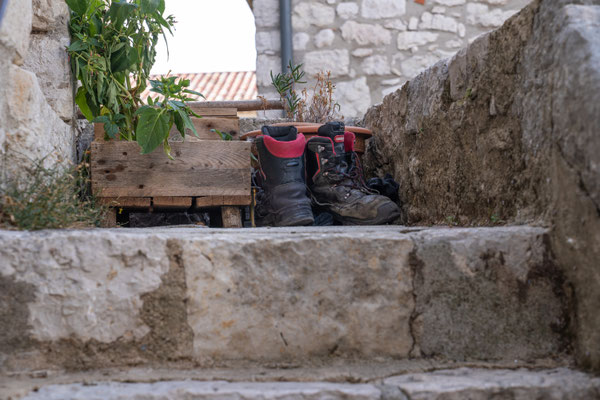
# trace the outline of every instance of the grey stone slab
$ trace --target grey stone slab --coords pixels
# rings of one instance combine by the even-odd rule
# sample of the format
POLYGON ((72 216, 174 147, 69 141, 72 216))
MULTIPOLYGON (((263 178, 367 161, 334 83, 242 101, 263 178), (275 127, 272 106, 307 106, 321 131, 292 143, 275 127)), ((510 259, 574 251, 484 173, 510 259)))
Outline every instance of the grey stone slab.
POLYGON ((514 360, 516 352, 528 362, 547 357, 562 357, 563 335, 557 327, 565 317, 568 295, 555 290, 553 276, 544 276, 552 264, 544 264, 549 256, 545 230, 526 226, 464 229, 388 227, 320 227, 233 229, 168 228, 44 231, 35 233, 0 231, 0 275, 5 292, 2 320, 13 328, 0 338, 3 371, 26 371, 51 367, 96 368, 156 362, 195 363, 202 365, 226 362, 254 361, 306 365, 316 360, 398 358, 430 356, 462 360, 514 360))
POLYGON ((386 385, 397 386, 412 400, 456 400, 469 399, 474 400, 497 399, 512 399, 516 400, 537 399, 567 400, 572 399, 600 399, 600 379, 581 372, 563 368, 548 370, 533 371, 524 369, 505 370, 460 368, 452 370, 443 370, 426 373, 410 374, 389 378, 383 381, 386 385))

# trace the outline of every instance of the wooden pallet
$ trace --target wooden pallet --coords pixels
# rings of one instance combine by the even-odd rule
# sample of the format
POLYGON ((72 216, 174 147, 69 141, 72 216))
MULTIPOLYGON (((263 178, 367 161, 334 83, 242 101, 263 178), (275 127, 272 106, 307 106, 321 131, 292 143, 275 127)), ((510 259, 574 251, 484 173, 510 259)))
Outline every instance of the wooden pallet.
POLYGON ((93 192, 103 204, 109 205, 114 209, 107 225, 116 226, 116 209, 144 209, 150 212, 156 209, 169 210, 215 207, 221 207, 224 227, 241 227, 241 207, 251 205, 250 143, 239 140, 239 121, 236 108, 205 108, 195 105, 193 110, 204 118, 192 118, 198 137, 188 131, 184 142, 175 128, 170 135, 171 153, 175 159, 169 159, 161 148, 148 155, 141 155, 137 143, 113 140, 105 141, 103 124, 95 124, 95 139, 91 146, 91 179, 93 192), (212 128, 231 135, 234 140, 224 141, 212 128))

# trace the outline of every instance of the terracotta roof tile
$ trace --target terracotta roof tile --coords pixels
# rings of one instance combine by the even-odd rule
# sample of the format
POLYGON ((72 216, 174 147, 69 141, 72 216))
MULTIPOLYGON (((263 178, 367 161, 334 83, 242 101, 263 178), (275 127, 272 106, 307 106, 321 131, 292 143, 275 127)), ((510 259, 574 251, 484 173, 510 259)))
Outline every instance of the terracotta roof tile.
MULTIPOLYGON (((171 74, 183 79, 189 79, 191 82, 189 89, 202 93, 208 101, 235 100, 252 100, 257 98, 258 92, 256 81, 256 75, 255 71, 241 71, 237 72, 215 72, 201 73, 179 74, 171 74)), ((150 94, 153 99, 159 95, 150 92, 149 87, 141 94, 144 101, 150 94)), ((149 79, 157 79, 162 75, 153 75, 149 79)), ((198 100, 203 101, 200 97, 198 100)))

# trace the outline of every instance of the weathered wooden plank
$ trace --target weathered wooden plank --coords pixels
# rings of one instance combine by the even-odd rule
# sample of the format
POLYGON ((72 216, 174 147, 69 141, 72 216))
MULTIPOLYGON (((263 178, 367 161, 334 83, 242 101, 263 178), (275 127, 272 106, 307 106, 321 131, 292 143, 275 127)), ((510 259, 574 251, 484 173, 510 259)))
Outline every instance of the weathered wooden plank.
POLYGON ((251 195, 246 195, 244 196, 213 196, 199 197, 195 199, 195 206, 198 208, 212 207, 219 206, 246 206, 251 204, 251 195))
POLYGON ((231 107, 203 107, 201 102, 199 103, 189 103, 189 104, 193 111, 203 117, 216 116, 224 116, 237 117, 237 108, 231 107))
POLYGON ((261 99, 248 100, 216 101, 188 102, 192 107, 211 108, 235 108, 239 111, 248 111, 271 110, 284 110, 284 105, 281 99, 261 99))
POLYGON ((172 208, 176 209, 181 208, 190 208, 192 205, 192 197, 174 197, 155 197, 152 199, 154 208, 172 208))
POLYGON ((149 208, 151 205, 151 198, 127 197, 116 198, 112 197, 99 197, 98 199, 101 204, 110 206, 115 207, 140 208, 149 208))
POLYGON ((241 211, 239 207, 231 206, 224 206, 221 208, 222 214, 222 222, 224 228, 242 228, 241 211))
POLYGON ((250 143, 238 141, 208 141, 172 143, 172 153, 174 160, 169 159, 160 148, 148 155, 141 155, 137 143, 121 141, 92 142, 91 182, 94 194, 101 197, 141 197, 188 196, 192 197, 218 195, 223 196, 241 196, 250 194, 250 143))
MULTIPOLYGON (((222 140, 219 134, 210 131, 212 129, 218 129, 219 131, 231 134, 234 140, 239 140, 239 118, 227 118, 207 117, 199 118, 193 117, 191 118, 198 134, 197 138, 188 128, 186 131, 186 136, 185 141, 212 140, 222 140)), ((171 136, 174 140, 181 141, 181 135, 174 125, 171 131, 171 136)))

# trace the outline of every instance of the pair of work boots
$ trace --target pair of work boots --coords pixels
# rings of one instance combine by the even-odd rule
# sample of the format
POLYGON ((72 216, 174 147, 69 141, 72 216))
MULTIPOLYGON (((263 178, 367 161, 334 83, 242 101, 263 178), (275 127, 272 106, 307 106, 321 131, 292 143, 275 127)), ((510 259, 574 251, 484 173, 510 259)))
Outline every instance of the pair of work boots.
POLYGON ((400 211, 397 205, 388 198, 375 193, 365 185, 360 164, 354 149, 355 134, 346 131, 342 122, 330 122, 318 128, 318 135, 307 140, 292 126, 279 127, 271 126, 263 126, 261 135, 255 141, 259 158, 260 169, 255 175, 255 183, 261 189, 257 196, 255 219, 258 226, 295 226, 312 225, 314 221, 312 206, 331 214, 336 221, 345 225, 377 225, 389 223, 399 217, 400 211))

